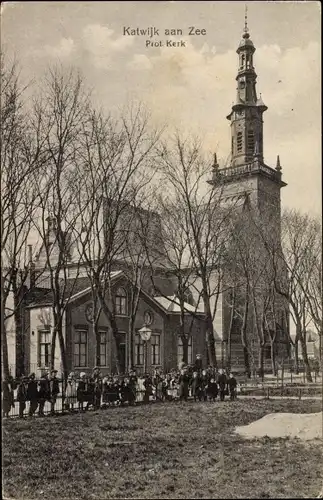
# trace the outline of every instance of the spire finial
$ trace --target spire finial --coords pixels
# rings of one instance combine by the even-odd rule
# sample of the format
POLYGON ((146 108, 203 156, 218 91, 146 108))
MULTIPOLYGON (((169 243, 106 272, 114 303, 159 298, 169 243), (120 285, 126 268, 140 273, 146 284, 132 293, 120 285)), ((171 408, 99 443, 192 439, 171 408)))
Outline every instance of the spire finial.
POLYGON ((247 5, 245 5, 245 20, 244 31, 245 33, 248 32, 247 16, 247 5))
POLYGON ((280 172, 282 169, 280 162, 280 158, 278 154, 277 156, 276 167, 276 171, 280 172))
POLYGON ((246 3, 245 5, 245 18, 243 38, 249 38, 250 34, 249 36, 248 20, 247 17, 248 9, 246 3))
POLYGON ((217 154, 215 151, 214 156, 213 169, 216 170, 218 170, 219 166, 218 162, 217 161, 217 154))

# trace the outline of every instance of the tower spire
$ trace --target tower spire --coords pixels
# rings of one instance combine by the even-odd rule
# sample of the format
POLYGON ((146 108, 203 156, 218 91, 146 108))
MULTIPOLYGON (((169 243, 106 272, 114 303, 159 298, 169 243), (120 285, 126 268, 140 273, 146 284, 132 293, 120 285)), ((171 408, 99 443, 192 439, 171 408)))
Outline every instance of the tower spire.
POLYGON ((247 17, 248 9, 246 3, 245 6, 245 17, 244 30, 244 34, 249 34, 248 23, 247 17))

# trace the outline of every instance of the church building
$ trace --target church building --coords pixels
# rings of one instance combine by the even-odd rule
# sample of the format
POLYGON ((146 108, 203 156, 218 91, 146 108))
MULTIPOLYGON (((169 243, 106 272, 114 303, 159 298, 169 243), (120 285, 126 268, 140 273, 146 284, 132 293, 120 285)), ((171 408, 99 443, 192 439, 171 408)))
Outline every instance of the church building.
MULTIPOLYGON (((266 164, 264 158, 263 115, 267 108, 256 89, 256 74, 254 64, 255 49, 245 22, 244 32, 237 50, 238 57, 237 88, 236 101, 227 117, 231 127, 231 161, 228 167, 220 168, 215 158, 212 178, 209 182, 216 188, 222 185, 226 203, 234 203, 243 210, 256 210, 259 215, 271 221, 279 239, 281 203, 280 190, 287 184, 283 181, 279 156, 275 168, 266 164)), ((135 319, 133 345, 129 345, 130 300, 133 283, 120 263, 116 263, 111 280, 116 308, 122 372, 129 368, 129 351, 133 350, 134 366, 139 373, 156 368, 167 371, 178 366, 183 356, 183 345, 179 333, 180 311, 176 293, 176 281, 170 272, 160 276, 159 288, 162 293, 158 296, 150 290, 148 278, 140 291, 138 308, 135 319), (145 343, 139 332, 144 327, 151 329, 149 340, 145 343)), ((103 372, 116 372, 115 344, 109 323, 102 312, 98 324, 99 339, 95 335, 93 329, 93 313, 91 287, 84 271, 78 269, 78 279, 75 278, 75 270, 72 263, 67 273, 75 287, 69 296, 63 322, 68 370, 87 371, 99 364, 103 372)), ((39 294, 31 289, 23 311, 22 339, 14 342, 22 346, 24 372, 33 371, 39 373, 49 365, 53 319, 52 314, 52 297, 49 284, 39 286, 39 294)), ((185 320, 188 326, 188 362, 193 364, 196 354, 201 354, 205 365, 207 360, 204 313, 201 305, 197 306, 193 296, 187 299, 185 320)), ((230 309, 224 293, 218 299, 217 313, 214 318, 214 326, 218 367, 224 366, 228 348, 228 333, 231 328, 230 309)), ((237 323, 232 332, 232 345, 231 368, 237 372, 244 372, 244 360, 240 334, 241 326, 237 323)), ((17 351, 11 341, 9 355, 11 366, 17 366, 17 351)), ((265 346, 265 367, 271 367, 270 346, 265 346)), ((55 358, 55 366, 61 373, 60 350, 57 344, 55 358)), ((280 342, 277 349, 285 348, 282 325, 279 321, 280 342)), ((36 268, 45 263, 40 251, 36 268)), ((55 232, 53 221, 49 220, 49 231, 55 232)), ((247 328, 253 329, 251 318, 247 328)))

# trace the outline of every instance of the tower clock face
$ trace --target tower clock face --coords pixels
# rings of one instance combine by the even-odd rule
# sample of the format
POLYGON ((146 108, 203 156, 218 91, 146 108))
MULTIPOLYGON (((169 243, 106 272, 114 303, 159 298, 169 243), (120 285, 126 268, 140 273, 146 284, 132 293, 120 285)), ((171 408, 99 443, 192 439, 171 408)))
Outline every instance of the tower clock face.
POLYGON ((153 317, 153 313, 150 311, 146 311, 144 314, 144 321, 145 325, 149 326, 150 325, 152 324, 154 318, 153 317))

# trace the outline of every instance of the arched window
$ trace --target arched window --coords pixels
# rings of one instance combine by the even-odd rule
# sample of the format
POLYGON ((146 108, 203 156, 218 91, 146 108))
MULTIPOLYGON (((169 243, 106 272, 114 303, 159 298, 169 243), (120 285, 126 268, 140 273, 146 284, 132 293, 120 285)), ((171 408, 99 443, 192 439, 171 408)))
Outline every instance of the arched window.
POLYGON ((253 153, 255 148, 255 143, 254 134, 253 130, 249 130, 251 131, 248 131, 248 150, 253 153))
POLYGON ((243 68, 245 61, 245 56, 246 55, 242 54, 241 59, 241 67, 243 68))
POLYGON ((127 313, 127 296, 126 292, 124 288, 119 288, 116 293, 115 300, 115 309, 116 315, 126 315, 127 313))
POLYGON ((237 135, 237 151, 240 152, 242 151, 242 132, 238 132, 237 135))

